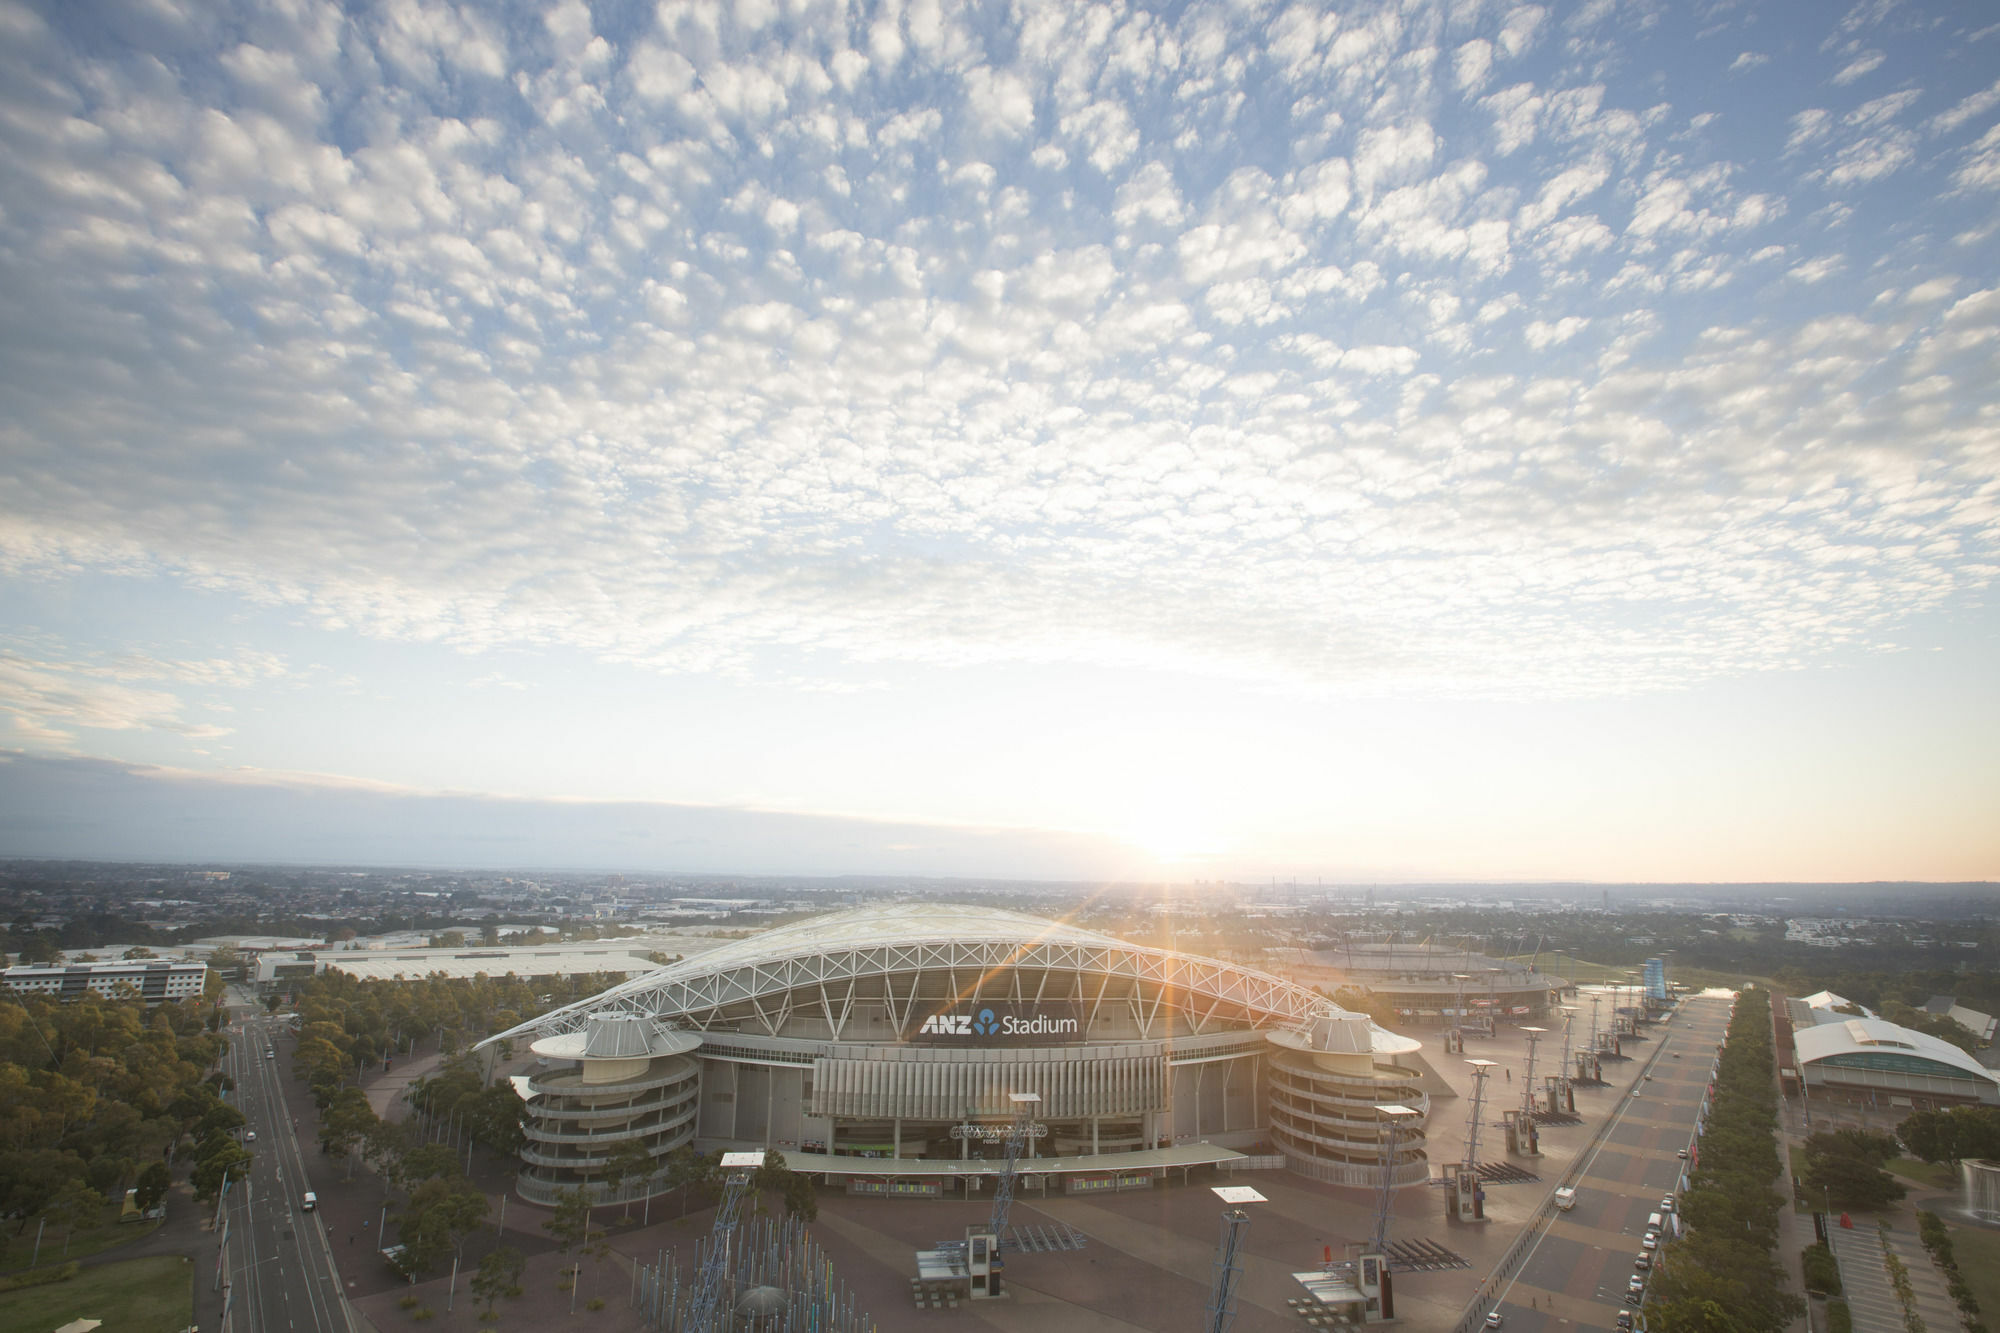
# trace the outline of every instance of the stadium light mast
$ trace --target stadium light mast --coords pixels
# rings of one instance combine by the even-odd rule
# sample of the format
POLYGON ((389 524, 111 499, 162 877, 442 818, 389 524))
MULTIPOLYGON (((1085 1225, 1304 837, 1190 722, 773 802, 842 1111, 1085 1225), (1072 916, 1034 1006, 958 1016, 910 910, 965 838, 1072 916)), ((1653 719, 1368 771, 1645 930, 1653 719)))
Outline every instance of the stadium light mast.
POLYGON ((743 1199, 748 1192, 752 1173, 763 1161, 763 1154, 752 1152, 726 1152, 721 1159, 721 1166, 727 1173, 723 1196, 714 1220, 708 1250, 703 1259, 685 1327, 694 1330, 707 1330, 714 1321, 720 1300, 731 1240, 743 1199))
POLYGON ((1531 1115, 1535 1112, 1535 1075, 1538 1041, 1548 1030, 1535 1026, 1525 1026, 1520 1030, 1527 1035, 1528 1045, 1523 1094, 1523 1113, 1531 1115))
POLYGON ((1005 1144, 1003 1165, 997 1182, 988 1231, 993 1236, 995 1248, 1004 1248, 1007 1221, 1015 1191, 1018 1161, 1033 1124, 1033 1117, 1042 1100, 1038 1093, 1011 1093, 1007 1095, 1015 1113, 1005 1144))
POLYGON ((1420 1118, 1420 1113, 1409 1107, 1398 1104, 1385 1104, 1374 1107, 1384 1125, 1383 1145, 1375 1224, 1370 1253, 1381 1254, 1387 1238, 1392 1205, 1396 1146, 1401 1125, 1420 1118))
POLYGON ((1472 1059, 1465 1062, 1473 1068, 1475 1082, 1467 1135, 1467 1146, 1464 1164, 1468 1170, 1476 1171, 1478 1163, 1478 1148, 1486 1084, 1492 1068, 1497 1066, 1497 1062, 1486 1059, 1472 1059))
POLYGON ((1248 1185, 1212 1187, 1212 1192, 1230 1206, 1221 1213, 1221 1233, 1205 1326, 1207 1333, 1227 1333, 1235 1321, 1237 1300, 1242 1274, 1241 1255, 1250 1220, 1242 1204, 1266 1202, 1266 1197, 1248 1185))
POLYGON ((1570 1006, 1562 1006, 1560 1011, 1563 1015, 1562 1048, 1560 1071, 1556 1088, 1561 1105, 1550 1108, 1571 1113, 1574 1109, 1574 1095, 1572 1089, 1572 1052, 1571 1033, 1576 1010, 1570 1006))

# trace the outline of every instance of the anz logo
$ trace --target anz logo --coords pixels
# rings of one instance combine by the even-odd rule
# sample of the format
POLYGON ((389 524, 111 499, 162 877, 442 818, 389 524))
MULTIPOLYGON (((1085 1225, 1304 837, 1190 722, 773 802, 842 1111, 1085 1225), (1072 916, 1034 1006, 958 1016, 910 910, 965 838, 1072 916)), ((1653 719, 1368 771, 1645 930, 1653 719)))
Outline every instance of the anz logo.
POLYGON ((969 1014, 936 1014, 924 1019, 919 1029, 920 1035, 942 1035, 949 1036, 992 1035, 1000 1029, 993 1009, 981 1009, 977 1016, 969 1014))
POLYGON ((1016 1037, 1077 1036, 1082 1028, 1078 1017, 1036 1013, 1029 1018, 1013 1012, 999 1013, 993 1008, 983 1007, 972 1013, 943 1013, 926 1017, 916 1032, 921 1036, 972 1037, 1016 1037))

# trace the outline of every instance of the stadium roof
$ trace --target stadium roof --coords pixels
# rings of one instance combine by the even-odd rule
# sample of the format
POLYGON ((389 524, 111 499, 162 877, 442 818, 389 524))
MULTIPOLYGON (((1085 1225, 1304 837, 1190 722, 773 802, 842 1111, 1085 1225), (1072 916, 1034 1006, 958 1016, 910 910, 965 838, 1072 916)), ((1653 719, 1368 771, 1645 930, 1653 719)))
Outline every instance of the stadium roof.
MULTIPOLYGON (((489 1038, 481 1045, 529 1033, 548 1035, 580 1028, 588 1014, 608 1007, 665 1019, 807 986, 870 976, 954 967, 980 974, 1016 968, 1066 970, 1127 977, 1235 1003, 1286 1026, 1302 1027, 1314 1018, 1358 1018, 1306 987, 1247 967, 1132 943, 1079 926, 990 907, 952 904, 904 903, 851 909, 776 927, 695 955, 489 1038)), ((1405 1053, 1422 1044, 1371 1026, 1372 1048, 1379 1053, 1405 1053)))
POLYGON ((1936 1037, 1875 1018, 1851 1018, 1794 1031, 1794 1045, 1801 1065, 1834 1056, 1869 1053, 1901 1053, 1949 1066, 1960 1076, 1989 1084, 2000 1083, 1994 1072, 1985 1068, 1966 1051, 1936 1037))

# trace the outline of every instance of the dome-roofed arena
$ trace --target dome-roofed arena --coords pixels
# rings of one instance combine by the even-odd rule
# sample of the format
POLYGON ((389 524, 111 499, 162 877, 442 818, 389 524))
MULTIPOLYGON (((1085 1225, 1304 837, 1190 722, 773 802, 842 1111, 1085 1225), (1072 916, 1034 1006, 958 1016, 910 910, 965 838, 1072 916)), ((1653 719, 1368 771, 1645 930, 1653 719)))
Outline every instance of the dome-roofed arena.
POLYGON ((540 1203, 579 1183, 607 1201, 664 1189, 660 1181, 616 1187, 604 1178, 605 1158, 620 1141, 642 1139, 657 1158, 690 1141, 703 1149, 780 1149, 793 1168, 860 1191, 920 1195, 953 1192, 992 1172, 1017 1093, 1040 1097, 1025 1173, 1076 1190, 1094 1180, 1235 1160, 1246 1149, 1267 1144, 1293 1173, 1331 1184, 1374 1187, 1380 1180, 1384 1104, 1418 1112, 1397 1131, 1396 1184, 1420 1184, 1428 1175, 1422 1128, 1429 1109, 1413 1040, 1387 1032, 1302 986, 1241 965, 1148 947, 1056 921, 978 906, 904 904, 843 911, 784 926, 674 963, 489 1039, 529 1039, 543 1064, 518 1084, 530 1106, 519 1193, 540 1203))

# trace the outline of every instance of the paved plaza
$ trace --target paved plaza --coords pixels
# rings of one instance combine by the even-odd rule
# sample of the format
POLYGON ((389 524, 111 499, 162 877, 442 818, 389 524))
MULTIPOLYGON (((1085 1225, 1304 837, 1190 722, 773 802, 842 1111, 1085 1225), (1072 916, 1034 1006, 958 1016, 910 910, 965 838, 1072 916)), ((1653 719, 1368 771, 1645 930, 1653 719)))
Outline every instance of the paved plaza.
MULTIPOLYGON (((1435 1030, 1418 1031, 1436 1079, 1427 1144, 1434 1169, 1463 1157, 1472 1083, 1464 1057, 1494 1060, 1479 1155, 1526 1169, 1540 1179, 1488 1186, 1488 1221, 1462 1226, 1445 1218, 1443 1191, 1424 1187, 1395 1192, 1390 1240, 1428 1241, 1465 1256, 1471 1267, 1396 1275, 1398 1327, 1450 1333, 1483 1288, 1493 1291, 1514 1330, 1610 1329, 1648 1214, 1679 1180, 1692 1121, 1728 1011, 1727 999, 1695 999, 1629 1049, 1632 1059, 1604 1066, 1609 1086, 1577 1089, 1580 1124, 1544 1128, 1541 1158, 1508 1157, 1498 1128, 1501 1112, 1521 1105, 1527 1038, 1515 1028, 1469 1044, 1465 1057, 1445 1056, 1435 1030), (1581 1156, 1579 1204, 1570 1214, 1549 1213, 1549 1194, 1581 1156), (1508 1274, 1491 1276, 1530 1223, 1552 1217, 1508 1274)), ((956 1326, 1012 1333, 1103 1333, 1200 1328, 1210 1288, 1222 1207, 1209 1185, 1251 1183, 1269 1198, 1251 1207, 1238 1333, 1289 1333, 1306 1328, 1286 1303, 1303 1292, 1292 1277, 1372 1235, 1375 1201, 1372 1192, 1320 1186, 1279 1171, 1221 1172, 1205 1167, 1161 1187, 1109 1196, 1046 1197, 1024 1190, 1014 1210, 1016 1224, 1067 1222, 1091 1238, 1081 1252, 1017 1255, 1008 1264, 1008 1299, 942 1310, 914 1309, 909 1290, 915 1251, 958 1236, 988 1214, 989 1200, 896 1200, 823 1192, 813 1233, 858 1301, 885 1330, 956 1326)), ((689 1274, 697 1238, 706 1235, 714 1214, 708 1208, 675 1218, 673 1202, 656 1200, 649 1224, 613 1225, 611 1259, 586 1266, 577 1313, 557 1284, 561 1261, 539 1227, 547 1212, 511 1198, 506 1206, 506 1239, 531 1256, 524 1299, 500 1306, 500 1329, 562 1324, 617 1333, 639 1328, 627 1305, 633 1262, 668 1254, 689 1274), (598 1312, 583 1308, 592 1295, 607 1302, 598 1312)), ((354 1187, 332 1184, 329 1221, 360 1230, 359 1245, 341 1247, 344 1273, 359 1310, 378 1330, 417 1329, 471 1333, 479 1327, 461 1274, 455 1309, 447 1313, 446 1277, 405 1287, 366 1257, 382 1194, 364 1171, 354 1187), (398 1303, 412 1295, 436 1317, 419 1325, 398 1303)), ((479 1177, 498 1199, 505 1175, 482 1161, 479 1177)), ((1540 1050, 1541 1069, 1551 1070, 1559 1039, 1551 1033, 1540 1050)))

